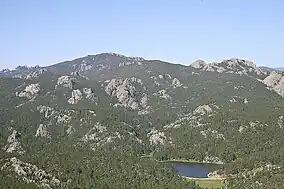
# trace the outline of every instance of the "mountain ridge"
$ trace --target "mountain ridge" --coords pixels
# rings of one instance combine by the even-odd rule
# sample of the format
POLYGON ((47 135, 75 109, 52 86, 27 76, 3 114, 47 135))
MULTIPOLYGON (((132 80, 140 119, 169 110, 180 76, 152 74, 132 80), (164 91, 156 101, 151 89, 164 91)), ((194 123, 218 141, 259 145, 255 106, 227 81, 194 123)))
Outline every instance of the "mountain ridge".
POLYGON ((266 188, 271 186, 271 180, 276 188, 282 186, 281 173, 284 166, 283 131, 284 103, 283 99, 284 89, 284 76, 278 72, 265 72, 250 61, 239 59, 231 59, 216 63, 206 63, 200 60, 187 66, 156 60, 146 60, 142 58, 128 57, 121 55, 105 53, 80 58, 45 67, 37 67, 30 70, 22 67, 11 73, 0 76, 0 121, 1 133, 0 137, 1 171, 22 182, 34 183, 37 187, 50 188, 86 187, 109 188, 163 188, 171 186, 170 188, 194 188, 194 183, 182 180, 171 168, 156 161, 176 159, 192 159, 200 162, 223 163, 230 165, 222 169, 228 176, 228 185, 232 188, 266 188), (46 175, 42 177, 36 174, 37 171, 45 171, 46 175), (26 170, 25 175, 14 170, 26 170), (151 153, 148 159, 140 158, 151 153), (269 182, 265 175, 271 175, 269 182))

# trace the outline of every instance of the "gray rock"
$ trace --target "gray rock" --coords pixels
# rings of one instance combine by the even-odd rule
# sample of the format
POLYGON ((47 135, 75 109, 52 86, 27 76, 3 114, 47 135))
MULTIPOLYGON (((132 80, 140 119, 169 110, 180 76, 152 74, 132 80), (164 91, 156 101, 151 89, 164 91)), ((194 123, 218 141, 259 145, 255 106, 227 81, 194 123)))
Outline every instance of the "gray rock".
POLYGON ((76 104, 81 100, 83 96, 82 92, 78 89, 77 90, 73 90, 72 92, 72 96, 71 96, 69 100, 68 98, 68 103, 71 104, 76 104))
POLYGON ((31 73, 26 76, 26 79, 31 79, 36 78, 43 74, 46 70, 45 69, 42 69, 35 71, 31 73))
POLYGON ((190 66, 194 68, 201 69, 208 64, 204 63, 206 62, 202 60, 197 60, 193 62, 190 66))
POLYGON ((27 86, 26 87, 23 91, 19 92, 21 93, 16 93, 16 96, 23 97, 30 99, 34 99, 36 97, 40 90, 40 85, 38 84, 31 84, 27 86))
POLYGON ((171 85, 174 87, 172 88, 177 88, 182 86, 181 82, 176 78, 174 78, 171 85))
POLYGON ((58 115, 57 119, 57 123, 61 123, 66 124, 70 122, 71 120, 71 116, 69 116, 65 114, 61 115, 62 114, 58 115))
POLYGON ((73 88, 74 83, 73 78, 72 78, 69 76, 61 76, 60 78, 59 76, 57 83, 56 88, 60 86, 65 87, 70 89, 74 89, 73 88))
POLYGON ((215 62, 207 64, 203 61, 202 60, 198 60, 192 63, 191 66, 197 69, 204 70, 202 71, 214 72, 223 73, 223 72, 236 74, 241 75, 248 75, 248 73, 255 73, 258 75, 264 75, 268 73, 262 70, 262 69, 257 67, 253 62, 245 60, 240 59, 232 58, 233 59, 225 60, 219 63, 215 63, 215 62))
POLYGON ((167 143, 171 143, 171 141, 165 136, 164 132, 156 130, 154 127, 147 135, 149 137, 149 141, 151 145, 165 145, 167 143))
POLYGON ((144 108, 148 107, 147 106, 148 99, 148 95, 144 93, 143 96, 140 101, 140 105, 144 108))
POLYGON ((137 109, 139 108, 139 104, 137 100, 135 99, 137 98, 136 93, 136 88, 134 84, 137 83, 141 85, 143 85, 142 81, 140 79, 134 78, 126 78, 125 80, 121 79, 112 79, 105 88, 106 93, 117 98, 118 102, 120 102, 122 106, 127 107, 129 107, 133 109, 137 109))
POLYGON ((155 96, 157 96, 166 100, 170 100, 173 98, 168 94, 167 94, 166 90, 162 89, 164 90, 157 91, 159 92, 152 94, 155 96))
POLYGON ((53 108, 42 105, 38 105, 40 106, 37 106, 37 110, 41 113, 39 114, 44 114, 45 118, 49 118, 48 119, 56 115, 57 112, 53 109, 53 108))
POLYGON ((284 76, 281 75, 281 74, 274 71, 272 72, 271 72, 269 76, 266 77, 263 81, 264 84, 268 87, 276 92, 281 96, 284 97, 284 76))
POLYGON ((93 102, 95 102, 97 98, 96 97, 94 93, 91 88, 83 88, 83 93, 85 94, 85 98, 90 101, 93 102))
POLYGON ((14 172, 17 176, 19 178, 25 182, 28 183, 34 183, 39 187, 50 189, 55 188, 61 188, 61 181, 59 180, 55 177, 50 174, 46 173, 47 172, 41 169, 40 169, 35 165, 21 161, 15 157, 13 157, 6 163, 2 166, 1 171, 12 172, 10 173, 14 172))
POLYGON ((8 144, 2 149, 8 153, 13 153, 15 152, 21 154, 19 155, 23 155, 25 152, 22 147, 20 141, 21 134, 15 130, 13 130, 12 134, 8 137, 7 142, 8 144))
POLYGON ((48 130, 48 127, 46 125, 40 124, 36 132, 35 137, 40 137, 51 138, 51 136, 48 130))
POLYGON ((202 115, 209 114, 213 112, 213 109, 208 105, 203 105, 199 106, 195 109, 193 113, 196 114, 202 115))

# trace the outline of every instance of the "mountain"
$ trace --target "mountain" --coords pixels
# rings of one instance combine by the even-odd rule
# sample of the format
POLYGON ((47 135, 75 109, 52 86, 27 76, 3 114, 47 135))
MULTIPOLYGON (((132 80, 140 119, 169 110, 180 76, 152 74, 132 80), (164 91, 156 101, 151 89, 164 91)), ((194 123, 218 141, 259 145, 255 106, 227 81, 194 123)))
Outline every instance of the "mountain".
POLYGON ((44 67, 19 67, 14 70, 3 70, 0 74, 0 146, 1 185, 3 189, 8 185, 14 188, 179 188, 199 188, 195 183, 178 176, 170 166, 159 161, 178 159, 191 160, 202 162, 225 163, 222 169, 226 176, 226 187, 231 188, 283 188, 284 132, 283 128, 284 110, 284 78, 281 73, 275 72, 270 73, 256 66, 253 62, 235 58, 216 63, 208 63, 198 60, 187 66, 156 60, 149 60, 139 57, 128 57, 113 53, 104 53, 88 56, 44 67))
POLYGON ((277 67, 279 68, 275 68, 275 70, 284 71, 284 67, 277 67))

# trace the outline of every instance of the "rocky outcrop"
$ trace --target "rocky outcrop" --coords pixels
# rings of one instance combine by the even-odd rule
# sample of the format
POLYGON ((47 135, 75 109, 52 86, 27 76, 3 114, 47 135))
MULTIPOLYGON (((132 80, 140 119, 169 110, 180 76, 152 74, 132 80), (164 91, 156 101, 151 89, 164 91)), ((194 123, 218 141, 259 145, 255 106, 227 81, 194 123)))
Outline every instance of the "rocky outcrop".
POLYGON ((271 72, 269 76, 264 79, 263 82, 268 88, 273 90, 279 94, 280 96, 284 97, 284 76, 281 74, 274 71, 272 72, 271 72))
POLYGON ((29 163, 24 162, 20 160, 15 157, 13 157, 6 163, 2 166, 1 171, 9 172, 14 173, 18 176, 16 177, 27 183, 34 183, 39 187, 40 187, 48 189, 57 188, 61 188, 61 181, 59 180, 55 177, 43 170, 38 168, 36 165, 33 165, 29 163))
POLYGON ((182 86, 181 82, 176 78, 174 78, 171 85, 174 87, 172 88, 177 88, 182 86))
POLYGON ((73 78, 72 78, 69 76, 61 76, 60 78, 59 76, 57 83, 56 88, 60 86, 71 89, 73 89, 73 87, 74 83, 73 78))
POLYGON ((149 137, 149 141, 151 145, 165 145, 167 143, 171 143, 171 139, 170 141, 165 135, 164 132, 157 130, 154 128, 146 135, 149 137))
POLYGON ((173 98, 168 94, 167 94, 166 90, 162 89, 164 90, 157 91, 159 92, 152 94, 155 96, 159 96, 157 97, 162 98, 166 100, 170 100, 173 98))
POLYGON ((93 103, 93 101, 94 103, 97 99, 94 93, 91 88, 83 88, 83 92, 85 96, 86 99, 93 103))
POLYGON ((245 60, 233 58, 232 59, 221 61, 223 62, 217 63, 211 63, 207 64, 202 60, 198 60, 192 63, 190 66, 203 71, 223 73, 232 73, 242 75, 247 75, 250 73, 254 73, 258 75, 264 75, 267 73, 266 72, 256 66, 253 62, 245 60))
POLYGON ((25 153, 25 152, 22 147, 20 141, 21 134, 18 131, 14 130, 13 130, 12 134, 8 137, 7 142, 8 144, 2 149, 8 153, 15 153, 15 152, 21 155, 25 153))
POLYGON ((61 123, 66 124, 70 122, 71 120, 71 116, 69 116, 65 114, 61 114, 59 115, 58 115, 57 119, 57 123, 61 123))
POLYGON ((87 64, 86 61, 87 60, 83 60, 81 64, 75 64, 70 67, 76 70, 74 71, 81 73, 92 69, 93 66, 91 64, 87 64))
POLYGON ((77 90, 73 90, 72 92, 72 96, 68 99, 68 103, 71 104, 76 104, 81 100, 83 96, 82 92, 78 89, 77 90))
POLYGON ((143 87, 144 91, 146 89, 143 85, 142 81, 140 79, 134 78, 128 78, 124 79, 112 79, 105 88, 106 93, 111 96, 116 97, 118 101, 121 105, 125 107, 129 107, 133 109, 138 109, 139 107, 139 101, 145 101, 145 97, 143 95, 142 99, 138 100, 136 88, 136 86, 134 85, 138 84, 143 87))
POLYGON ((213 109, 208 105, 203 105, 199 106, 195 109, 193 113, 196 114, 202 115, 209 114, 213 112, 213 109))
POLYGON ((77 104, 81 101, 83 97, 86 97, 84 98, 92 103, 96 102, 97 99, 91 88, 83 88, 82 91, 78 89, 72 91, 72 96, 68 99, 68 103, 71 104, 77 104))
POLYGON ((41 113, 39 114, 44 114, 45 118, 49 119, 50 118, 57 115, 55 114, 57 113, 53 108, 46 106, 42 105, 38 105, 40 106, 37 106, 37 110, 41 113))
POLYGON ((190 66, 197 69, 201 69, 204 68, 207 64, 206 65, 205 61, 201 60, 197 60, 193 62, 190 66))
POLYGON ((36 78, 43 74, 43 72, 44 74, 46 70, 45 69, 42 69, 35 71, 31 73, 26 76, 26 79, 31 79, 36 78))
POLYGON ((148 99, 148 95, 144 93, 140 101, 140 105, 142 108, 146 108, 147 106, 148 99))
POLYGON ((48 130, 48 127, 46 125, 40 124, 36 132, 35 137, 38 137, 51 138, 51 136, 48 130))
POLYGON ((138 61, 134 61, 130 62, 132 61, 126 61, 128 62, 123 62, 119 63, 119 65, 117 66, 122 67, 133 65, 141 66, 142 64, 142 62, 138 61))
POLYGON ((40 90, 40 85, 38 84, 31 84, 27 86, 26 87, 23 91, 19 92, 21 93, 16 93, 16 96, 20 97, 24 97, 30 99, 34 99, 38 94, 40 90))

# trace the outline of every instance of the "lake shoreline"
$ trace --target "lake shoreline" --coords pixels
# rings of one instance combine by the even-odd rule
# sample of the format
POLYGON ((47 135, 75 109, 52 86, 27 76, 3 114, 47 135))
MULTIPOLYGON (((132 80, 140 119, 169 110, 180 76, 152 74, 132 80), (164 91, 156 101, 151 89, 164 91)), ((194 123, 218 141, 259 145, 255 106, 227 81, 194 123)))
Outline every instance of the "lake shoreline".
POLYGON ((226 178, 224 177, 217 177, 213 178, 215 177, 209 178, 196 178, 192 177, 180 176, 183 178, 190 180, 207 180, 208 181, 213 180, 211 181, 216 180, 226 180, 226 178))

